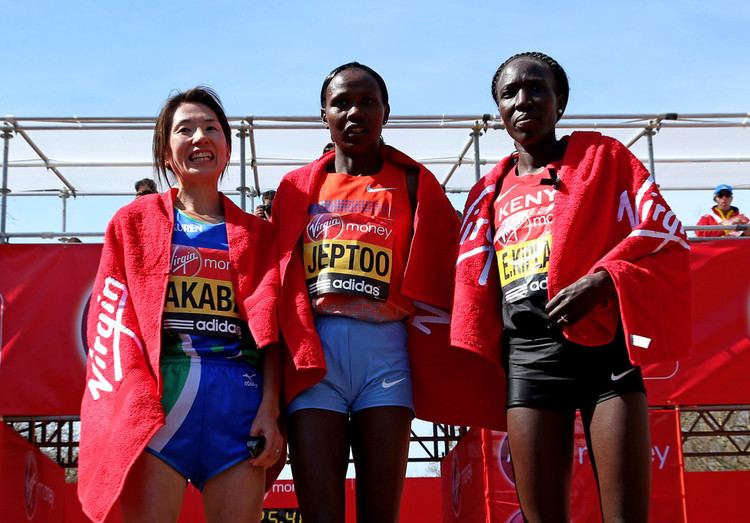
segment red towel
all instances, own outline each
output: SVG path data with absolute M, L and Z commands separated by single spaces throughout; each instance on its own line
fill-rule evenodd
M 120 494 L 128 472 L 151 438 L 164 425 L 164 413 L 160 402 L 162 386 L 159 368 L 162 314 L 171 258 L 171 241 L 174 224 L 174 200 L 177 190 L 173 189 L 163 194 L 143 197 L 119 210 L 109 224 L 89 307 L 88 324 L 89 360 L 87 366 L 86 388 L 82 402 L 78 484 L 79 497 L 85 512 L 95 523 L 104 520 Z M 238 308 L 247 320 L 251 332 L 258 345 L 262 347 L 278 341 L 277 315 L 278 274 L 273 253 L 274 238 L 272 225 L 245 213 L 223 195 L 231 270 Z M 271 485 L 279 471 L 278 466 L 267 486 Z
M 436 422 L 502 428 L 501 407 L 504 396 L 503 379 L 496 357 L 477 357 L 474 353 L 450 346 L 448 337 L 454 268 L 457 249 L 458 220 L 456 214 L 435 177 L 420 164 L 392 147 L 383 146 L 384 159 L 418 174 L 417 205 L 414 214 L 414 232 L 401 292 L 415 303 L 415 313 L 407 322 L 415 408 L 418 417 Z M 279 252 L 282 287 L 280 298 L 280 326 L 288 349 L 285 361 L 285 397 L 288 402 L 300 392 L 321 380 L 326 374 L 325 358 L 313 322 L 313 315 L 305 284 L 300 243 L 301 234 L 308 222 L 308 209 L 324 177 L 326 165 L 334 159 L 333 151 L 310 164 L 287 174 L 281 182 L 274 201 L 273 219 L 279 226 Z
M 604 268 L 611 274 L 619 299 L 598 308 L 582 320 L 563 329 L 566 338 L 581 345 L 594 346 L 606 344 L 613 339 L 618 322 L 622 321 L 631 360 L 638 365 L 674 359 L 684 355 L 690 346 L 690 311 L 689 248 L 682 225 L 662 197 L 654 180 L 639 161 L 620 142 L 593 132 L 572 133 L 562 163 L 554 202 L 553 241 L 547 291 L 550 297 L 585 275 Z M 513 161 L 508 156 L 472 189 L 468 198 L 461 233 L 451 331 L 452 344 L 483 354 L 500 348 L 502 328 L 499 281 L 492 239 L 492 206 L 498 183 L 510 170 Z

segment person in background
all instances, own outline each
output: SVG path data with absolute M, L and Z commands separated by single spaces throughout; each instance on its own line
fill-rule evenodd
M 726 184 L 720 184 L 715 188 L 713 201 L 717 204 L 712 207 L 710 212 L 701 216 L 696 225 L 701 226 L 731 225 L 746 224 L 750 223 L 750 219 L 741 213 L 737 207 L 731 205 L 733 201 L 733 187 Z M 695 231 L 696 236 L 701 237 L 719 237 L 730 236 L 734 237 L 745 236 L 750 236 L 750 229 L 738 230 L 730 230 L 701 230 Z
M 689 248 L 682 225 L 663 199 L 651 175 L 621 142 L 594 132 L 576 132 L 558 139 L 555 127 L 566 109 L 569 93 L 568 77 L 557 61 L 542 53 L 530 52 L 512 56 L 498 68 L 490 87 L 507 134 L 514 140 L 515 150 L 474 186 L 467 198 L 456 270 L 456 285 L 451 323 L 451 340 L 455 346 L 497 351 L 502 355 L 507 377 L 507 396 L 504 407 L 515 482 L 525 522 L 570 522 L 570 496 L 576 411 L 580 411 L 588 449 L 597 482 L 603 521 L 647 522 L 649 510 L 651 455 L 647 402 L 640 364 L 675 360 L 689 348 Z
M 217 188 L 231 155 L 231 129 L 217 95 L 208 88 L 198 87 L 170 96 L 157 119 L 153 142 L 154 163 L 166 187 L 176 180 L 176 186 L 159 195 L 138 198 L 118 211 L 108 226 L 88 313 L 88 358 L 85 394 L 82 401 L 78 491 L 85 513 L 96 522 L 104 521 L 118 499 L 125 522 L 177 522 L 188 480 L 201 490 L 207 521 L 260 521 L 267 468 L 282 460 L 284 444 L 278 425 L 281 363 L 277 327 L 278 276 L 272 225 L 242 211 Z
M 255 215 L 260 218 L 266 220 L 270 220 L 272 213 L 272 205 L 276 194 L 276 190 L 269 190 L 261 193 L 261 199 L 262 203 L 257 206 L 254 212 Z
M 145 178 L 135 182 L 134 188 L 136 192 L 135 194 L 136 198 L 147 195 L 154 194 L 158 193 L 156 184 L 154 180 L 150 178 Z

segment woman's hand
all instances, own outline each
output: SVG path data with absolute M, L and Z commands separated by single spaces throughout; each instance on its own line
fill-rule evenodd
M 265 439 L 265 445 L 261 454 L 256 458 L 250 460 L 251 464 L 258 467 L 268 468 L 276 463 L 280 457 L 284 441 L 278 427 L 278 411 L 275 413 L 268 411 L 264 411 L 261 406 L 251 427 L 250 436 L 263 436 Z
M 608 272 L 600 271 L 585 276 L 563 289 L 547 303 L 545 309 L 551 321 L 560 325 L 574 324 L 586 315 L 597 306 L 605 302 L 607 298 L 616 295 L 614 283 Z
M 262 349 L 264 354 L 262 367 L 263 377 L 263 398 L 250 431 L 251 436 L 264 436 L 266 441 L 263 452 L 256 458 L 251 460 L 251 464 L 260 467 L 267 468 L 275 464 L 281 456 L 285 443 L 279 429 L 278 420 L 280 415 L 281 347 L 275 343 Z

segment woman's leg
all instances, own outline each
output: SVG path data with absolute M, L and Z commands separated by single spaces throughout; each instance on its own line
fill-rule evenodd
M 203 490 L 203 499 L 206 518 L 207 523 L 222 523 L 231 521 L 258 522 L 262 519 L 262 508 L 264 496 L 265 474 L 265 469 L 251 465 L 247 459 L 216 475 L 207 481 Z
M 651 452 L 647 403 L 645 395 L 640 392 L 633 392 L 606 400 L 594 406 L 592 412 L 583 413 L 584 426 L 587 430 L 587 439 L 598 483 L 603 521 L 607 523 L 616 522 L 646 522 L 648 518 L 650 490 Z
M 291 414 L 288 419 L 290 457 L 296 492 L 303 518 L 306 523 L 343 523 L 345 516 L 345 481 L 349 455 L 349 422 L 348 415 L 332 411 L 317 409 L 302 409 Z
M 508 434 L 515 481 L 520 504 L 526 520 L 531 523 L 569 522 L 569 503 L 573 455 L 574 412 L 561 412 L 523 407 L 514 407 L 507 410 Z
M 120 498 L 120 503 L 124 522 L 157 523 L 176 522 L 179 516 L 186 486 L 186 479 L 173 468 L 157 457 L 145 451 L 136 461 L 129 473 Z
M 413 411 L 407 407 L 374 407 L 361 410 L 352 414 L 352 450 L 356 469 L 357 519 L 358 523 L 386 523 L 397 522 L 399 517 L 400 503 L 408 456 L 411 422 L 413 418 Z

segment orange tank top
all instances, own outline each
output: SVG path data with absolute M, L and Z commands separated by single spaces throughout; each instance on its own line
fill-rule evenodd
M 303 239 L 303 252 L 306 282 L 315 313 L 347 316 L 367 321 L 380 322 L 401 320 L 412 313 L 412 302 L 401 294 L 401 287 L 413 230 L 412 215 L 404 170 L 386 162 L 379 173 L 369 176 L 356 176 L 340 173 L 328 173 L 309 209 L 309 220 Z

